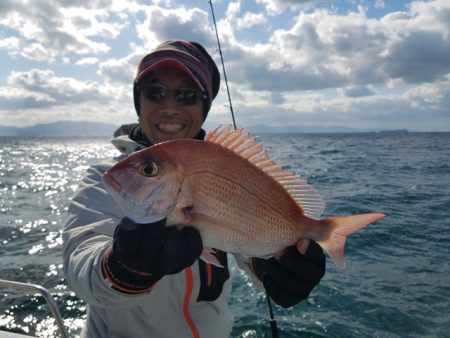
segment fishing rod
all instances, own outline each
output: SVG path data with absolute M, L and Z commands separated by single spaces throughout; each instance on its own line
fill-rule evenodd
M 224 61 L 220 43 L 218 31 L 216 23 L 212 0 L 209 0 L 210 7 L 214 25 L 218 47 L 219 52 L 221 60 L 224 77 L 225 82 L 228 96 L 230 110 L 232 118 L 234 129 L 237 129 L 233 108 L 232 106 L 230 93 L 226 74 Z M 279 333 L 276 320 L 273 311 L 272 306 L 271 299 L 263 282 L 263 284 L 269 310 L 269 318 L 272 336 L 272 338 L 279 338 Z
M 217 27 L 215 17 L 212 1 L 213 0 L 209 0 L 211 1 L 208 1 L 210 5 L 212 16 L 215 29 L 216 37 L 218 45 L 218 48 L 221 60 L 224 77 L 225 82 L 228 96 L 230 110 L 232 118 L 234 129 L 237 129 L 234 113 L 232 105 L 230 93 L 226 74 L 223 56 L 220 43 Z
M 269 311 L 269 320 L 272 334 L 272 338 L 279 338 L 279 333 L 276 320 L 273 312 L 271 300 L 269 295 L 268 294 L 266 287 L 264 285 L 264 288 L 268 305 Z

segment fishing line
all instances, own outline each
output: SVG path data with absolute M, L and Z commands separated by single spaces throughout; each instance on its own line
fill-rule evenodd
M 228 97 L 230 110 L 232 118 L 234 129 L 237 129 L 230 93 L 226 74 L 224 61 L 220 43 L 218 31 L 213 7 L 212 0 L 209 1 L 215 30 L 218 47 L 218 50 L 220 55 L 222 66 Z M 273 311 L 272 306 L 271 299 L 263 282 L 265 294 L 267 300 L 269 311 L 269 317 L 271 330 L 272 334 L 272 338 L 279 338 L 279 333 L 276 320 Z

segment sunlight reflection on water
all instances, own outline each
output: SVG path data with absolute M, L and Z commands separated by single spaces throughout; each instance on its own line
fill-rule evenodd
M 262 136 L 261 140 L 270 150 L 275 159 L 314 185 L 328 201 L 325 216 L 375 210 L 389 213 L 389 217 L 351 237 L 346 248 L 348 267 L 343 273 L 329 263 L 324 279 L 307 300 L 291 309 L 275 308 L 282 337 L 403 337 L 407 336 L 426 337 L 446 336 L 450 329 L 448 320 L 450 291 L 449 284 L 449 225 L 450 134 L 419 134 L 397 137 L 393 135 L 306 135 Z M 52 291 L 70 333 L 77 336 L 87 315 L 85 304 L 68 289 L 62 274 L 62 229 L 69 200 L 90 165 L 118 155 L 106 138 L 80 139 L 22 139 L 0 138 L 0 278 L 40 284 Z M 53 337 L 56 330 L 42 299 L 32 295 L 26 297 L 13 292 L 0 293 L 0 328 L 33 334 L 42 337 Z M 236 316 L 234 336 L 247 329 L 254 329 L 261 333 L 268 327 L 266 302 L 263 292 L 253 287 L 252 281 L 230 260 L 233 282 L 233 289 L 230 305 Z
M 66 138 L 60 139 L 0 138 L 0 211 L 1 217 L 0 232 L 1 278 L 39 284 L 57 292 L 53 294 L 57 302 L 66 307 L 59 310 L 66 315 L 65 324 L 75 333 L 79 331 L 84 320 L 85 305 L 68 290 L 62 275 L 62 228 L 69 200 L 90 165 L 115 156 L 119 153 L 111 146 L 106 138 L 76 139 Z M 0 328 L 37 335 L 41 337 L 54 337 L 56 330 L 56 326 L 41 298 L 32 295 L 24 296 L 14 292 L 0 293 Z

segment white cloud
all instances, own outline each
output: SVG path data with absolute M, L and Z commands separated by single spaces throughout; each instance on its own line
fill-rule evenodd
M 81 121 L 95 121 L 108 123 L 112 123 L 118 125 L 125 123 L 137 122 L 137 116 L 130 108 L 130 103 L 124 104 L 113 104 L 105 103 L 101 105 L 94 105 L 90 102 L 83 102 L 75 105 L 56 106 L 36 107 L 15 107 L 13 111 L 6 111 L 0 110 L 0 121 L 6 121 L 1 123 L 2 125 L 21 126 L 27 126 L 42 123 L 52 122 L 60 120 Z
M 314 6 L 323 1 L 324 0 L 256 0 L 256 2 L 264 5 L 267 12 L 271 15 L 276 15 L 281 13 L 286 10 L 297 10 L 301 8 L 305 9 L 314 7 Z
M 11 87 L 0 87 L 0 106 L 2 107 L 0 110 L 4 110 L 9 111 L 15 109 L 40 108 L 47 107 L 54 104 L 55 100 L 50 96 L 43 93 L 38 93 L 21 88 Z
M 358 97 L 369 96 L 374 94 L 373 90 L 366 86 L 349 86 L 351 87 L 346 87 L 341 89 L 342 94 L 347 97 Z
M 376 0 L 374 4 L 374 7 L 377 8 L 385 8 L 385 2 L 382 0 Z
M 4 49 L 5 50 L 9 51 L 12 54 L 14 54 L 14 51 L 17 51 L 20 44 L 20 39 L 16 37 L 10 37 L 0 40 L 0 50 Z
M 228 5 L 227 10 L 225 14 L 228 20 L 233 20 L 236 18 L 237 18 L 241 11 L 241 1 L 230 1 Z
M 75 62 L 76 67 L 77 66 L 92 65 L 99 63 L 99 59 L 95 57 L 86 57 L 88 58 L 83 58 Z
M 103 10 L 89 10 L 75 7 L 67 8 L 61 7 L 57 2 L 39 1 L 26 2 L 18 0 L 14 5 L 6 8 L 0 21 L 0 25 L 16 32 L 17 39 L 13 47 L 2 46 L 15 56 L 19 55 L 32 60 L 51 61 L 60 56 L 71 54 L 99 54 L 108 52 L 110 49 L 106 43 L 95 41 L 99 38 L 114 38 L 120 32 L 121 23 L 108 23 L 108 13 Z
M 326 10 L 316 10 L 311 13 L 300 13 L 292 27 L 275 31 L 267 44 L 258 46 L 247 46 L 237 43 L 234 47 L 233 59 L 229 62 L 236 81 L 250 83 L 252 88 L 264 90 L 305 90 L 392 83 L 395 78 L 405 83 L 420 83 L 435 80 L 450 72 L 450 38 L 443 33 L 443 29 L 430 30 L 430 26 L 417 25 L 432 18 L 421 18 L 419 13 L 392 16 L 380 19 L 369 19 L 361 7 L 358 12 L 352 12 L 342 15 Z M 435 22 L 434 27 L 440 27 L 448 23 Z
M 137 66 L 140 60 L 144 55 L 145 53 L 134 53 L 120 59 L 110 59 L 100 63 L 99 68 L 99 75 L 106 81 L 115 84 L 129 85 L 133 82 L 135 75 Z
M 253 26 L 265 24 L 267 23 L 267 16 L 263 13 L 258 13 L 246 11 L 247 12 L 241 13 L 242 6 L 241 1 L 234 2 L 229 2 L 226 13 L 226 20 L 229 22 L 235 22 L 236 28 L 239 30 L 253 27 Z
M 15 124 L 19 126 L 59 120 L 74 120 L 81 121 L 91 120 L 117 123 L 118 124 L 128 122 L 133 119 L 134 115 L 130 114 L 131 94 L 128 88 L 105 84 L 101 84 L 90 81 L 83 81 L 65 77 L 58 77 L 52 70 L 43 70 L 33 69 L 27 72 L 14 72 L 7 78 L 7 86 L 0 87 L 0 119 L 5 120 L 7 125 Z
M 56 76 L 54 72 L 50 70 L 31 69 L 30 71 L 24 72 L 12 72 L 7 81 L 8 87 L 0 88 L 4 98 L 11 98 L 12 108 L 6 100 L 0 105 L 1 109 L 13 109 L 20 94 L 26 102 L 27 108 L 35 108 L 39 107 L 70 104 L 74 104 L 91 101 L 99 102 L 106 101 L 118 101 L 123 100 L 127 96 L 121 88 L 112 86 L 103 85 L 90 81 L 82 81 L 71 78 Z
M 252 27 L 256 25 L 260 25 L 265 24 L 267 23 L 267 19 L 264 14 L 260 13 L 256 13 L 246 12 L 243 17 L 237 19 L 237 29 L 243 29 Z
M 439 112 L 448 116 L 448 110 L 450 106 L 450 81 L 448 78 L 445 81 L 437 83 L 427 83 L 413 88 L 409 90 L 404 94 L 407 101 L 411 103 L 412 106 L 425 112 Z
M 183 8 L 171 9 L 162 9 L 156 6 L 143 7 L 146 16 L 144 21 L 136 23 L 136 29 L 139 37 L 142 41 L 145 50 L 148 51 L 156 46 L 159 42 L 176 38 L 190 40 L 198 41 L 203 44 L 211 43 L 214 39 L 214 34 L 210 26 L 207 12 L 196 8 L 187 9 Z
M 103 9 L 96 10 L 90 9 L 89 10 L 82 8 L 60 8 L 59 11 L 61 14 L 61 29 L 70 34 L 71 35 L 80 35 L 85 37 L 89 37 L 93 36 L 98 37 L 115 38 L 120 33 L 120 29 L 124 26 L 121 24 L 108 22 L 110 15 L 110 13 Z
M 413 1 L 402 11 L 389 10 L 390 2 L 377 0 L 372 6 L 390 14 L 380 17 L 369 16 L 363 7 L 354 4 L 368 4 L 360 0 L 343 1 L 348 7 L 344 10 L 338 10 L 338 4 L 323 1 L 238 0 L 218 3 L 216 17 L 234 106 L 243 124 L 264 123 L 345 124 L 351 126 L 391 126 L 420 121 L 435 129 L 450 124 L 449 100 L 450 48 L 450 4 L 447 0 Z M 202 43 L 213 56 L 221 69 L 216 39 L 208 4 L 194 5 L 190 2 L 179 0 L 155 1 L 151 2 L 116 0 L 50 2 L 46 1 L 5 0 L 0 7 L 0 57 L 13 64 L 2 71 L 7 83 L 0 83 L 0 125 L 5 121 L 28 123 L 35 121 L 26 117 L 49 119 L 63 109 L 73 119 L 85 118 L 98 120 L 111 115 L 118 121 L 134 120 L 131 86 L 139 59 L 163 40 L 175 38 L 194 40 Z M 227 98 L 224 83 L 209 118 L 212 124 L 228 118 Z

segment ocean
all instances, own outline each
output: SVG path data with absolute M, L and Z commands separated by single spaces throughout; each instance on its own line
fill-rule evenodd
M 274 308 L 281 337 L 450 337 L 450 133 L 400 133 L 322 134 L 262 135 L 258 138 L 268 149 L 275 160 L 308 181 L 319 190 L 328 204 L 323 217 L 374 211 L 386 213 L 387 217 L 349 237 L 346 247 L 346 270 L 339 270 L 328 258 L 326 275 L 307 300 L 290 309 Z M 79 334 L 85 318 L 86 306 L 67 286 L 62 273 L 62 230 L 69 201 L 88 166 L 116 154 L 108 138 L 0 138 L 0 278 L 39 284 L 49 289 L 58 304 L 68 330 L 75 338 Z M 44 337 L 56 336 L 56 328 L 43 299 L 34 295 L 25 296 L 9 290 L 0 290 L 0 329 Z M 255 287 L 247 276 L 230 259 L 233 289 L 230 305 L 236 315 L 232 337 L 239 337 L 244 330 L 255 330 L 260 338 L 265 337 L 269 327 L 267 303 L 263 292 Z

